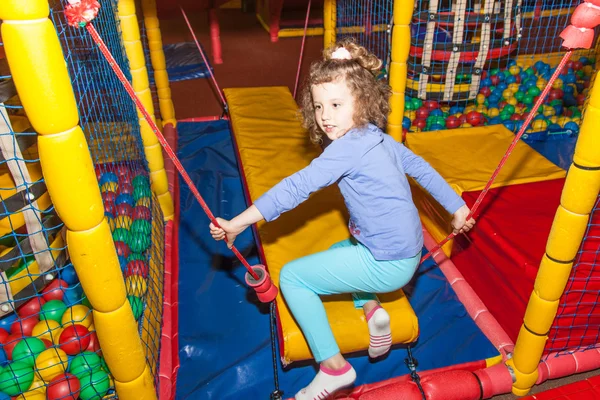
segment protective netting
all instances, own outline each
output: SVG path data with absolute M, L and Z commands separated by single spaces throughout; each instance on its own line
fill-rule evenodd
M 0 399 L 23 395 L 18 398 L 77 399 L 115 398 L 114 383 L 95 332 L 92 309 L 68 256 L 64 225 L 56 213 L 47 193 L 39 162 L 36 132 L 31 128 L 15 90 L 3 52 L 0 52 L 0 198 L 3 210 L 0 219 L 0 345 Z M 157 200 L 151 191 L 148 170 L 135 107 L 120 83 L 85 29 L 76 29 L 67 25 L 63 13 L 64 1 L 52 0 L 50 18 L 56 26 L 75 93 L 82 128 L 86 136 L 99 183 L 107 219 L 111 228 L 130 304 L 136 319 L 150 369 L 157 384 L 163 296 L 164 236 L 163 216 Z M 94 24 L 122 69 L 129 78 L 129 69 L 121 37 L 115 0 L 105 0 Z
M 598 347 L 600 339 L 600 275 L 597 267 L 600 263 L 600 196 L 597 201 L 591 215 L 584 239 L 576 257 L 571 274 L 564 293 L 561 298 L 556 318 L 551 329 L 546 347 L 546 353 L 554 353 L 559 355 L 563 353 L 589 349 Z
M 503 124 L 508 130 L 518 131 L 565 51 L 561 46 L 560 32 L 569 24 L 571 14 L 580 1 L 553 1 L 507 0 L 499 2 L 472 0 L 430 0 L 415 3 L 411 24 L 403 128 L 412 132 L 441 130 L 462 127 Z M 595 67 L 596 50 L 594 45 L 592 50 L 577 52 L 553 86 L 552 90 L 522 139 L 526 140 L 543 140 L 578 134 L 586 97 Z M 352 36 L 380 57 L 389 66 L 392 0 L 339 0 L 337 4 L 337 37 Z
M 382 78 L 388 79 L 388 75 L 391 49 L 391 31 L 393 11 L 393 0 L 345 0 L 336 2 L 336 39 L 339 40 L 346 37 L 352 37 L 359 44 L 367 48 L 375 54 L 384 62 L 384 67 L 382 71 Z

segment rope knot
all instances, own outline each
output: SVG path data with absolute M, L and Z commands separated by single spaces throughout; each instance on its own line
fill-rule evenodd
M 97 15 L 100 9 L 100 5 L 97 0 L 67 0 L 69 4 L 65 8 L 65 16 L 69 25 L 75 27 L 83 27 L 93 20 Z

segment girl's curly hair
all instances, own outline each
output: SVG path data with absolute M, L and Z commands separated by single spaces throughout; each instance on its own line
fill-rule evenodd
M 341 79 L 345 81 L 354 97 L 355 114 L 354 121 L 355 126 L 362 126 L 368 123 L 372 123 L 383 129 L 390 110 L 389 101 L 391 94 L 391 89 L 386 83 L 376 79 L 375 74 L 382 68 L 382 61 L 362 46 L 358 45 L 352 39 L 345 39 L 324 50 L 323 60 L 316 61 L 311 65 L 309 74 L 303 85 L 299 100 L 304 127 L 309 131 L 311 141 L 317 144 L 322 143 L 323 133 L 316 122 L 311 88 L 315 85 L 331 82 Z M 332 54 L 341 47 L 345 48 L 351 54 L 351 59 L 332 59 Z

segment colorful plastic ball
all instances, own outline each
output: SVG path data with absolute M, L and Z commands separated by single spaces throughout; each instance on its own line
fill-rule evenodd
M 409 129 L 411 125 L 411 121 L 410 118 L 406 117 L 403 117 L 402 123 L 402 127 L 405 129 Z
M 446 126 L 439 123 L 435 123 L 431 125 L 429 129 L 431 131 L 437 131 L 444 130 Z
M 429 116 L 430 110 L 426 108 L 422 107 L 418 109 L 417 109 L 415 113 L 415 118 L 424 119 L 425 119 Z
M 106 172 L 102 174 L 101 175 L 99 181 L 100 185 L 104 185 L 103 184 L 112 182 L 116 183 L 118 182 L 118 178 L 116 174 L 112 172 Z
M 100 400 L 105 396 L 110 388 L 110 380 L 108 374 L 102 370 L 98 370 L 90 373 L 89 372 L 78 376 L 81 384 L 80 395 L 80 400 Z
M 46 301 L 57 300 L 62 300 L 64 296 L 64 291 L 70 286 L 64 280 L 60 279 L 56 279 L 46 286 L 46 287 L 42 292 L 42 296 Z
M 490 96 L 491 92 L 491 90 L 489 86 L 482 86 L 479 92 L 479 94 L 483 95 L 486 98 Z
M 119 264 L 122 271 L 124 271 L 128 262 L 126 257 L 125 257 L 118 255 Z
M 130 237 L 127 243 L 128 243 L 131 250 L 136 253 L 141 253 L 148 249 L 151 244 L 151 240 L 150 235 L 137 233 L 138 232 L 133 232 Z
M 20 318 L 24 318 L 30 316 L 37 315 L 40 313 L 41 307 L 46 301 L 41 296 L 35 296 L 26 302 L 26 303 L 19 307 L 17 311 Z
M 546 121 L 542 119 L 536 119 L 531 123 L 530 128 L 532 132 L 539 132 L 544 131 L 546 130 L 548 125 Z
M 86 351 L 82 353 L 75 356 L 71 361 L 69 367 L 69 372 L 77 376 L 87 373 L 99 370 L 102 368 L 102 361 L 99 355 L 93 352 Z
M 68 365 L 68 356 L 64 351 L 58 348 L 52 347 L 45 350 L 38 355 L 35 361 L 35 367 L 36 373 L 44 382 L 48 383 L 55 377 L 65 372 Z
M 418 118 L 413 121 L 413 126 L 421 130 L 425 128 L 427 124 L 427 120 Z M 150 220 L 150 218 L 145 218 L 146 220 Z
M 570 134 L 577 134 L 579 131 L 579 126 L 577 123 L 573 122 L 568 122 L 564 125 L 564 129 Z
M 138 199 L 135 205 L 138 206 L 144 206 L 150 208 L 152 204 L 152 202 L 151 198 L 147 197 L 143 197 L 143 198 Z
M 79 379 L 75 375 L 66 373 L 55 376 L 50 382 L 46 391 L 47 400 L 78 400 L 81 386 Z
M 472 111 L 466 114 L 466 122 L 468 123 L 472 126 L 478 126 L 484 123 L 484 118 L 481 113 L 480 113 L 476 111 Z
M 33 337 L 26 337 L 19 341 L 14 348 L 12 353 L 12 357 L 13 361 L 18 362 L 22 362 L 32 367 L 34 366 L 36 357 L 42 352 L 46 350 L 46 346 L 43 341 L 37 338 Z
M 127 298 L 129 302 L 133 312 L 134 317 L 137 321 L 141 316 L 142 314 L 144 309 L 144 305 L 142 300 L 139 297 L 131 295 L 128 295 Z
M 120 181 L 119 186 L 119 194 L 128 194 L 132 195 L 134 192 L 134 186 L 129 182 L 124 182 Z
M 65 297 L 64 295 L 63 301 L 67 307 L 73 306 L 74 305 L 80 302 L 82 293 L 82 289 L 80 285 L 76 285 L 69 288 L 65 291 Z
M 142 219 L 138 219 L 133 222 L 131 226 L 130 232 L 135 233 L 150 235 L 152 232 L 152 226 L 150 222 L 146 220 Z
M 118 183 L 116 182 L 108 182 L 103 184 L 102 184 L 100 188 L 101 192 L 115 192 L 115 194 L 118 190 Z
M 10 336 L 10 334 L 6 329 L 2 328 L 0 328 L 0 344 L 4 344 L 6 339 Z
M 129 246 L 125 243 L 121 241 L 115 241 L 114 243 L 116 251 L 118 256 L 124 257 L 126 259 L 131 253 Z
M 116 215 L 119 216 L 127 216 L 131 217 L 133 213 L 133 206 L 125 202 L 124 202 L 117 205 L 116 206 Z
M 147 291 L 147 284 L 146 279 L 139 275 L 129 275 L 125 280 L 125 284 L 128 295 L 132 295 L 140 297 L 143 297 Z
M 51 319 L 46 320 L 40 320 L 35 326 L 32 332 L 32 336 L 38 338 L 42 340 L 46 339 L 52 343 L 58 338 L 62 330 L 59 322 Z
M 454 129 L 459 127 L 461 123 L 460 119 L 457 117 L 453 115 L 452 115 L 448 117 L 447 116 L 445 124 L 448 129 Z
M 140 253 L 135 253 L 134 251 L 127 259 L 127 261 L 130 262 L 135 260 L 146 261 L 147 259 L 148 258 L 144 255 Z
M 91 352 L 97 353 L 100 352 L 100 345 L 95 331 L 90 331 L 90 343 L 86 351 Z
M 133 211 L 133 219 L 137 220 L 138 219 L 143 219 L 149 221 L 151 220 L 151 212 L 149 208 L 148 207 L 140 206 L 136 206 Z
M 61 321 L 63 315 L 67 309 L 67 308 L 63 301 L 59 300 L 52 300 L 45 303 L 42 308 L 40 315 L 40 320 L 48 319 L 53 320 L 59 322 Z
M 11 331 L 10 329 L 11 334 L 17 334 L 23 336 L 30 336 L 35 326 L 39 321 L 39 315 L 33 315 L 20 319 L 16 319 L 11 326 Z
M 115 201 L 117 196 L 116 192 L 110 191 L 105 191 L 107 192 L 102 192 L 101 195 L 103 202 L 113 202 Z
M 131 260 L 127 265 L 124 272 L 124 276 L 127 277 L 131 275 L 139 275 L 144 278 L 148 278 L 149 268 L 147 263 L 141 260 Z
M 124 193 L 118 195 L 114 203 L 118 206 L 124 203 L 130 205 L 132 208 L 135 204 L 135 201 L 137 201 L 133 198 L 135 197 L 130 194 Z M 134 191 L 136 190 L 135 188 Z
M 113 231 L 112 235 L 113 239 L 115 242 L 119 241 L 123 242 L 128 243 L 128 242 L 130 238 L 130 233 L 128 229 L 122 228 L 117 228 Z
M 16 396 L 21 393 L 26 391 L 30 388 L 35 376 L 34 373 L 33 368 L 25 363 L 21 362 L 13 362 L 6 367 L 0 374 L 0 391 L 1 391 L 11 396 Z
M 150 182 L 148 177 L 144 175 L 137 175 L 137 176 L 133 178 L 132 183 L 134 187 L 140 186 L 144 186 L 148 187 L 150 186 Z
M 82 325 L 89 329 L 93 322 L 93 316 L 90 309 L 86 306 L 81 304 L 70 307 L 67 309 L 63 316 L 62 320 L 62 324 L 65 329 L 68 325 L 77 324 Z
M 60 347 L 67 355 L 76 355 L 86 350 L 90 343 L 90 333 L 88 329 L 81 325 L 70 325 L 65 328 L 60 335 L 59 342 Z

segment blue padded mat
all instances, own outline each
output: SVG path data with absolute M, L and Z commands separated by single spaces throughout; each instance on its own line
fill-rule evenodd
M 180 260 L 179 289 L 179 347 L 180 367 L 177 385 L 176 399 L 268 399 L 274 387 L 268 308 L 258 303 L 252 290 L 248 290 L 244 282 L 244 269 L 224 244 L 213 241 L 208 232 L 209 221 L 183 181 L 180 180 L 180 195 L 179 256 Z M 476 326 L 435 264 L 429 260 L 420 267 L 415 280 L 405 289 L 420 320 L 421 335 L 413 353 L 419 362 L 418 370 L 425 370 L 495 357 L 498 353 Z M 225 120 L 206 123 L 178 123 L 179 139 L 178 155 L 214 214 L 229 219 L 246 207 L 228 124 Z M 358 373 L 357 385 L 374 382 L 409 373 L 404 362 L 407 350 L 396 347 L 386 359 L 373 363 L 363 354 L 349 358 Z M 289 398 L 312 380 L 316 371 L 313 363 L 293 364 L 284 371 L 276 355 L 280 387 Z M 236 244 L 252 265 L 258 262 L 252 234 L 249 229 L 237 239 Z

